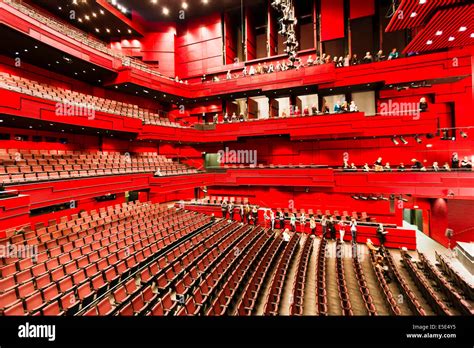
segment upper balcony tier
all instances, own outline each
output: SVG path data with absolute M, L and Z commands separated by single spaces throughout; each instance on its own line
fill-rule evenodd
M 100 83 L 109 88 L 120 86 L 120 90 L 148 97 L 155 96 L 160 100 L 176 103 L 181 102 L 217 98 L 217 96 L 237 94 L 248 95 L 268 94 L 272 91 L 310 86 L 318 86 L 319 91 L 339 87 L 378 83 L 389 85 L 417 81 L 468 76 L 472 75 L 472 67 L 471 58 L 474 46 L 449 51 L 340 68 L 335 68 L 334 64 L 327 64 L 253 76 L 241 77 L 243 68 L 261 63 L 273 64 L 285 58 L 280 56 L 226 66 L 212 71 L 208 80 L 215 76 L 219 76 L 219 81 L 202 83 L 192 78 L 188 84 L 176 82 L 173 78 L 164 76 L 156 69 L 136 59 L 130 58 L 109 48 L 105 43 L 93 38 L 71 25 L 55 20 L 13 0 L 0 3 L 1 23 L 1 33 L 5 30 L 14 30 L 20 35 L 28 37 L 44 47 L 54 48 L 73 58 L 104 69 L 110 73 L 106 79 L 100 79 Z M 300 53 L 304 63 L 314 50 Z M 11 45 L 20 45 L 22 40 L 12 40 Z M 232 71 L 232 79 L 226 80 L 228 70 Z M 149 91 L 160 92 L 155 94 Z

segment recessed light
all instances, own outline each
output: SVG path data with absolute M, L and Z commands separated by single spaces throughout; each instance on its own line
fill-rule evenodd
M 93 17 L 97 17 L 97 16 L 95 12 L 92 13 Z
M 426 147 L 428 148 L 430 148 L 434 145 L 430 144 L 427 144 Z
M 167 7 L 163 7 L 162 11 L 164 15 L 168 15 L 169 13 L 169 9 Z
M 426 43 L 428 45 L 430 45 L 434 42 L 432 40 L 428 40 Z
M 470 36 L 472 38 L 474 38 L 474 33 L 471 33 Z
M 467 27 L 463 26 L 461 26 L 459 30 L 461 32 L 463 32 L 467 30 Z
M 417 13 L 416 12 L 412 12 L 410 16 L 410 17 L 414 18 L 413 17 L 417 16 Z
M 132 33 L 131 29 L 128 29 L 128 33 Z
M 151 0 L 152 5 L 153 4 L 157 4 L 159 2 L 156 0 Z
M 188 7 L 188 5 L 185 1 L 184 3 L 183 1 L 182 6 L 183 9 L 187 9 Z
M 207 4 L 208 2 L 208 0 L 202 0 L 202 3 Z
M 455 37 L 451 36 L 450 36 L 448 40 L 449 41 L 454 41 L 455 39 Z
M 425 4 L 426 2 L 426 0 L 420 0 L 419 2 L 420 6 L 421 4 Z
M 104 12 L 101 8 L 100 13 L 103 14 L 104 14 Z
M 437 37 L 438 36 L 442 35 L 443 32 L 440 30 L 439 29 L 436 33 Z

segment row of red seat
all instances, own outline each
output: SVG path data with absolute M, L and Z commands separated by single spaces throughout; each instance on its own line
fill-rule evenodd
M 269 238 L 267 234 L 262 232 L 262 227 L 253 227 L 253 231 L 250 235 L 246 236 L 231 249 L 229 254 L 222 259 L 215 270 L 210 275 L 207 280 L 208 284 L 212 284 L 212 290 L 208 297 L 209 307 L 205 313 L 209 316 L 219 316 L 229 314 L 235 302 L 235 297 L 239 292 L 239 288 L 244 279 L 244 275 L 248 269 L 250 262 L 249 260 L 254 258 L 260 251 L 265 242 Z
M 317 285 L 316 283 L 317 305 L 317 314 L 324 316 L 328 315 L 328 306 L 326 286 L 326 257 L 327 241 L 325 237 L 323 236 L 320 242 L 318 250 L 317 261 L 316 277 Z
M 152 263 L 145 272 L 141 271 L 139 278 L 141 282 L 144 286 L 152 285 L 162 296 L 156 303 L 150 302 L 144 302 L 138 299 L 133 302 L 133 298 L 142 296 L 140 291 L 133 297 L 131 302 L 122 307 L 116 307 L 116 314 L 121 315 L 162 315 L 174 314 L 175 306 L 167 306 L 169 298 L 174 286 L 177 296 L 184 298 L 192 289 L 193 284 L 198 280 L 205 271 L 213 258 L 219 255 L 218 249 L 220 244 L 230 237 L 236 238 L 239 232 L 236 223 L 219 223 L 209 229 L 210 234 L 206 232 L 200 234 L 195 240 L 190 242 L 186 249 L 186 253 L 174 254 L 171 250 L 167 255 L 158 260 L 158 268 Z M 164 265 L 163 259 L 168 259 L 168 266 Z
M 305 291 L 307 274 L 309 260 L 311 256 L 313 248 L 313 239 L 308 235 L 305 241 L 301 252 L 300 257 L 297 263 L 297 267 L 294 281 L 293 286 L 292 300 L 290 306 L 290 315 L 303 315 L 303 308 Z
M 417 315 L 426 316 L 427 314 L 425 310 L 420 303 L 413 291 L 411 290 L 406 281 L 395 265 L 393 258 L 388 249 L 381 247 L 385 256 L 386 261 L 387 259 L 388 266 L 392 274 L 394 274 L 397 284 L 402 293 L 408 300 L 407 302 L 411 310 Z
M 81 233 L 86 233 L 85 237 L 73 241 L 74 249 L 68 251 L 63 248 L 65 244 L 55 251 L 47 250 L 40 254 L 36 264 L 24 270 L 17 270 L 1 281 L 2 290 L 8 290 L 8 296 L 2 296 L 1 307 L 8 314 L 20 314 L 23 308 L 30 314 L 37 311 L 48 304 L 49 298 L 43 290 L 55 285 L 64 296 L 68 292 L 70 298 L 77 296 L 79 301 L 84 300 L 84 293 L 87 289 L 87 297 L 94 291 L 98 293 L 113 285 L 132 268 L 163 247 L 172 243 L 187 233 L 191 232 L 196 224 L 209 221 L 209 217 L 201 215 L 199 220 L 195 218 L 200 215 L 193 213 L 160 211 L 156 213 L 147 215 L 148 221 L 159 223 L 156 219 L 167 214 L 168 221 L 176 222 L 175 228 L 177 232 L 162 238 L 153 230 L 152 226 L 146 227 L 146 223 L 138 214 L 123 218 L 122 225 L 128 225 L 127 231 L 111 233 L 109 229 L 104 229 L 91 228 Z M 63 312 L 80 303 L 75 300 L 68 303 L 58 303 Z M 12 266 L 19 267 L 22 263 L 15 262 L 2 267 L 2 278 L 6 270 L 12 271 Z M 29 290 L 34 290 L 35 297 L 31 300 Z M 15 308 L 10 309 L 12 298 L 19 303 L 14 302 Z M 83 239 L 91 237 L 88 241 Z M 68 308 L 62 307 L 69 304 Z M 37 294 L 42 292 L 41 297 Z M 81 232 L 71 234 L 76 235 Z
M 241 316 L 247 316 L 255 314 L 257 299 L 263 288 L 264 282 L 269 274 L 270 265 L 271 266 L 281 250 L 283 243 L 283 238 L 273 238 L 270 245 L 264 254 L 261 260 L 249 277 L 250 281 L 245 286 L 243 290 L 243 295 L 238 304 L 237 305 L 237 313 Z
M 469 303 L 459 292 L 458 288 L 453 287 L 450 282 L 446 280 L 439 270 L 437 270 L 433 264 L 425 257 L 423 253 L 417 252 L 420 260 L 419 264 L 430 279 L 434 281 L 440 290 L 446 296 L 447 300 L 451 302 L 452 306 L 458 309 L 458 311 L 464 315 L 474 315 L 474 308 L 471 307 Z
M 264 310 L 264 315 L 278 315 L 280 305 L 281 297 L 287 276 L 288 269 L 291 261 L 294 255 L 299 242 L 301 237 L 300 235 L 295 233 L 286 244 L 284 249 L 282 253 L 277 261 L 277 266 L 272 278 L 270 285 L 270 290 L 267 296 L 265 305 Z
M 432 288 L 425 276 L 417 269 L 417 267 L 412 260 L 405 251 L 401 251 L 402 260 L 403 264 L 407 270 L 410 276 L 421 291 L 421 292 L 430 305 L 438 315 L 454 315 L 451 311 L 446 305 L 439 297 L 436 293 Z
M 375 306 L 374 301 L 370 293 L 361 264 L 360 265 L 359 258 L 357 252 L 358 247 L 356 243 L 352 243 L 352 261 L 355 274 L 358 284 L 360 292 L 366 308 L 369 315 L 373 316 L 378 314 Z
M 461 273 L 460 273 L 452 266 L 450 261 L 443 255 L 438 253 L 435 250 L 435 257 L 444 273 L 448 275 L 461 290 L 469 300 L 474 301 L 474 288 L 471 284 L 474 282 L 468 282 Z
M 398 305 L 397 301 L 396 301 L 390 288 L 389 287 L 387 282 L 381 270 L 375 267 L 376 261 L 376 256 L 374 251 L 369 249 L 371 260 L 372 267 L 377 279 L 377 283 L 384 295 L 384 299 L 388 306 L 390 310 L 391 314 L 398 316 L 402 314 L 401 310 Z
M 343 258 L 342 251 L 342 243 L 337 239 L 336 244 L 336 276 L 338 292 L 343 316 L 352 316 L 353 312 L 349 296 L 349 292 L 347 287 L 345 278 Z

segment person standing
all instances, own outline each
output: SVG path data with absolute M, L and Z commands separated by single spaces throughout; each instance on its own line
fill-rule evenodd
M 245 210 L 243 205 L 240 205 L 239 208 L 239 213 L 241 220 L 242 223 L 246 222 L 244 221 L 245 219 Z
M 271 208 L 270 210 L 270 214 L 271 230 L 273 231 L 275 227 L 275 214 Z
M 281 211 L 280 210 L 279 215 L 280 229 L 284 229 L 285 227 L 285 217 L 283 212 Z
M 306 218 L 306 217 L 304 213 L 302 213 L 300 217 L 300 222 L 301 232 L 303 233 L 305 232 Z
M 227 202 L 225 199 L 221 204 L 222 216 L 225 220 L 227 216 L 228 207 Z
M 327 225 L 328 221 L 326 216 L 324 214 L 321 219 L 322 231 L 322 238 L 325 238 L 327 233 Z
M 290 217 L 290 224 L 292 232 L 296 232 L 296 218 L 294 213 L 292 213 Z
M 345 229 L 345 225 L 343 220 L 341 219 L 338 223 L 339 235 L 340 233 L 340 240 L 342 244 L 344 241 Z
M 269 210 L 265 209 L 264 214 L 264 226 L 265 230 L 267 228 L 270 221 L 270 219 Z
M 315 235 L 316 237 L 316 221 L 314 217 L 315 216 L 311 216 L 310 220 L 310 224 L 311 234 Z
M 248 224 L 250 224 L 251 216 L 251 209 L 249 204 L 247 203 L 245 207 L 245 217 L 247 221 Z
M 350 229 L 352 238 L 352 242 L 354 243 L 358 242 L 356 241 L 357 233 L 357 222 L 355 218 L 353 216 L 350 223 Z
M 228 204 L 228 209 L 230 220 L 233 220 L 234 216 L 234 208 L 235 208 L 233 203 L 231 201 L 229 205 Z
M 252 210 L 253 219 L 254 223 L 254 225 L 257 225 L 258 223 L 258 210 L 257 206 L 254 206 Z
M 377 229 L 377 236 L 379 239 L 381 247 L 382 246 L 384 246 L 386 239 L 386 235 L 388 232 L 384 230 L 384 227 L 382 223 L 381 223 Z
M 336 224 L 334 220 L 333 216 L 331 216 L 329 221 L 330 223 L 330 231 L 331 239 L 335 240 L 336 238 Z

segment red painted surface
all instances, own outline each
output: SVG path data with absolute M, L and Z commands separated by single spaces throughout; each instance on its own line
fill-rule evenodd
M 350 0 L 350 19 L 355 19 L 368 16 L 373 16 L 375 13 L 375 1 L 373 0 Z
M 209 69 L 215 68 L 223 65 L 223 35 L 222 30 L 221 17 L 219 13 L 214 14 L 203 18 L 192 19 L 182 24 L 178 24 L 175 48 L 176 56 L 176 74 L 181 76 L 198 75 Z
M 345 37 L 344 36 L 344 0 L 321 0 L 321 40 L 326 41 Z

